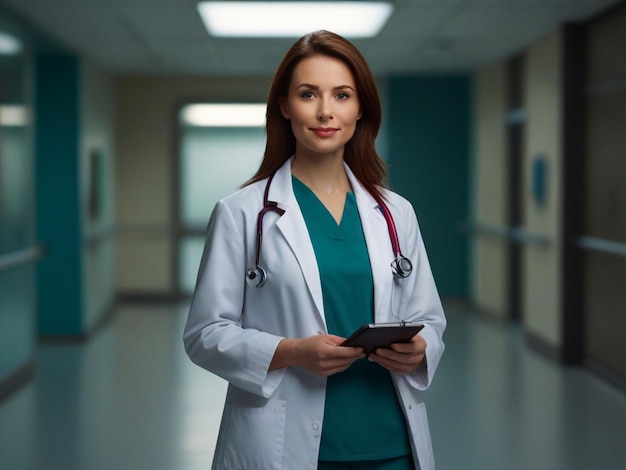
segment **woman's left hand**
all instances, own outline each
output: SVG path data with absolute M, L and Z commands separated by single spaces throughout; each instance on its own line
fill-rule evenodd
M 409 343 L 396 343 L 391 345 L 391 349 L 380 348 L 368 356 L 370 361 L 377 363 L 391 372 L 398 373 L 408 374 L 414 371 L 424 361 L 427 343 L 418 333 Z

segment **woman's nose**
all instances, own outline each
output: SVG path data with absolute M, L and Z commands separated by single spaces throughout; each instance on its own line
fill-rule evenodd
M 331 105 L 329 101 L 325 100 L 321 100 L 320 102 L 320 106 L 318 112 L 318 116 L 317 116 L 319 121 L 325 121 L 333 118 L 332 106 Z

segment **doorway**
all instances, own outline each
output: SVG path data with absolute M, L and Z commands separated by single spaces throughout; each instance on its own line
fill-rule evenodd
M 248 112 L 246 122 L 235 119 L 221 119 L 232 116 L 221 107 L 219 113 L 212 108 L 210 103 L 195 103 L 183 106 L 179 113 L 179 137 L 178 160 L 176 166 L 178 185 L 176 211 L 176 285 L 179 296 L 190 296 L 193 292 L 204 243 L 206 226 L 214 206 L 222 198 L 235 191 L 256 172 L 262 158 L 265 146 L 264 104 L 232 104 L 234 110 L 256 109 Z M 205 118 L 199 119 L 190 118 L 192 110 L 204 109 Z M 261 118 L 251 119 L 250 113 L 260 114 Z
M 523 88 L 523 56 L 517 56 L 508 62 L 508 110 L 506 118 L 508 167 L 507 194 L 507 223 L 510 235 L 508 239 L 508 268 L 507 277 L 508 291 L 507 308 L 508 316 L 512 321 L 522 322 L 522 303 L 523 299 L 522 284 L 523 265 L 522 260 L 522 242 L 519 236 L 523 231 L 524 226 L 523 209 L 524 201 L 523 197 L 524 179 L 523 156 L 524 128 L 526 117 L 524 109 Z

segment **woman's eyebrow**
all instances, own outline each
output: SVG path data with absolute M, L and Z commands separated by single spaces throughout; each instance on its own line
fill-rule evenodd
M 303 88 L 318 90 L 319 86 L 307 83 L 303 83 L 296 86 L 296 89 Z M 333 87 L 333 90 L 336 90 L 349 89 L 354 91 L 354 87 L 350 85 L 346 84 L 345 85 L 341 85 Z
M 319 87 L 315 85 L 307 83 L 302 83 L 297 86 L 296 89 L 303 88 L 307 88 L 316 90 L 320 88 Z

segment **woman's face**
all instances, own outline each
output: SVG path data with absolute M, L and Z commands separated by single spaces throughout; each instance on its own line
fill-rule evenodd
M 281 114 L 290 121 L 292 130 L 296 140 L 296 155 L 303 157 L 309 156 L 330 155 L 343 157 L 344 145 L 354 136 L 357 120 L 361 117 L 360 105 L 355 82 L 349 68 L 340 60 L 329 56 L 315 55 L 302 60 L 294 70 L 286 98 L 281 99 Z

